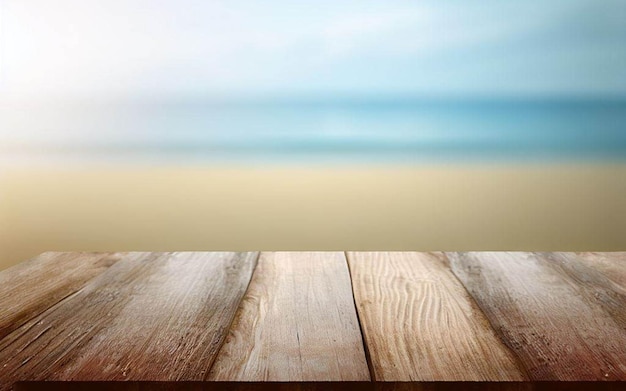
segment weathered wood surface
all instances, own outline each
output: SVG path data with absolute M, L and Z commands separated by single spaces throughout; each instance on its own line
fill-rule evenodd
M 0 341 L 0 367 L 3 373 L 0 389 L 6 389 L 16 380 L 204 380 L 215 358 L 249 282 L 257 259 L 257 253 L 130 253 L 75 293 L 31 320 Z
M 23 382 L 16 385 L 13 391 L 624 391 L 624 384 L 620 382 L 539 382 L 535 383 L 523 382 L 427 382 L 421 383 L 407 382 L 138 382 L 131 381 L 123 382 Z
M 222 381 L 369 381 L 370 377 L 353 299 L 350 278 L 344 252 L 263 252 L 260 258 L 254 276 L 224 345 L 211 372 L 210 379 Z
M 374 378 L 381 381 L 459 381 L 504 380 L 508 381 L 523 380 L 525 375 L 518 365 L 515 358 L 505 345 L 500 342 L 487 320 L 459 282 L 443 262 L 444 255 L 440 253 L 376 252 L 349 252 L 348 257 L 353 280 L 354 293 L 372 366 Z
M 0 340 L 27 321 L 81 288 L 91 279 L 105 270 L 119 260 L 121 254 L 97 253 L 70 253 L 48 252 L 8 269 L 0 274 Z
M 48 253 L 0 273 L 0 391 L 45 389 L 162 390 L 272 389 L 289 390 L 353 389 L 366 390 L 547 390 L 626 389 L 626 253 L 401 253 L 321 252 L 293 253 L 182 253 Z
M 578 261 L 591 268 L 596 270 L 604 275 L 609 280 L 618 285 L 619 286 L 614 288 L 623 293 L 626 292 L 626 252 L 585 252 L 583 253 L 576 253 Z
M 624 317 L 626 310 L 624 292 L 620 290 L 618 285 L 570 253 L 483 253 L 449 254 L 452 269 L 475 299 L 503 340 L 519 358 L 532 380 L 562 380 L 571 381 L 594 380 L 626 380 L 626 331 Z

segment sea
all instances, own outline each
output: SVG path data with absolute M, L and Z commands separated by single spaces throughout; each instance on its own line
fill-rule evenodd
M 71 162 L 207 163 L 277 164 L 302 163 L 378 163 L 483 162 L 607 161 L 626 162 L 626 99 L 353 99 L 289 99 L 231 100 L 195 99 L 95 102 L 88 101 L 72 102 L 3 103 L 0 107 L 0 155 L 3 162 Z

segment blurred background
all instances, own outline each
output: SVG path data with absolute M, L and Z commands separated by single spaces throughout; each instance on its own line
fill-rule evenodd
M 125 251 L 133 250 L 626 250 L 626 3 L 620 0 L 402 1 L 320 1 L 303 3 L 282 1 L 110 0 L 0 0 L 0 270 L 47 250 Z

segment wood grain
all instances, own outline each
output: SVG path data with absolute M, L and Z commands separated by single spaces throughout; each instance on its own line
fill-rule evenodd
M 624 382 L 136 382 L 23 382 L 16 384 L 13 391 L 336 391 L 474 391 L 624 391 Z
M 575 254 L 579 262 L 581 262 L 587 266 L 596 270 L 604 275 L 608 279 L 619 286 L 622 291 L 626 291 L 626 252 L 580 252 Z
M 556 272 L 564 275 L 570 281 L 576 284 L 576 291 L 592 306 L 605 310 L 622 329 L 626 331 L 626 286 L 623 280 L 626 270 L 626 253 L 606 253 L 601 256 L 588 254 L 581 255 L 573 253 L 559 252 L 539 253 L 548 261 L 548 266 L 552 267 Z
M 350 278 L 344 253 L 316 252 L 263 252 L 246 295 L 243 300 L 228 337 L 211 371 L 210 380 L 227 381 L 357 381 L 370 379 L 359 326 L 352 296 Z
M 541 382 L 533 382 L 529 381 L 521 382 L 496 382 L 492 381 L 486 382 L 450 382 L 441 381 L 437 382 L 408 382 L 374 383 L 374 391 L 624 391 L 624 386 L 623 382 L 611 382 L 607 381 L 601 382 L 555 382 L 551 381 Z
M 348 257 L 353 283 L 355 299 L 375 379 L 379 381 L 408 381 L 417 382 L 442 381 L 523 380 L 525 376 L 510 351 L 499 340 L 482 313 L 446 265 L 442 253 L 374 252 L 349 252 Z
M 626 253 L 503 253 L 409 253 L 271 252 L 257 253 L 134 253 L 47 253 L 0 273 L 0 391 L 9 390 L 17 380 L 14 390 L 140 389 L 185 390 L 305 390 L 340 389 L 412 391 L 481 390 L 623 390 L 626 379 Z
M 526 253 L 452 253 L 448 254 L 454 272 L 479 304 L 502 339 L 516 354 L 533 380 L 555 380 L 574 381 L 597 380 L 626 380 L 626 331 L 619 320 L 617 303 L 623 303 L 623 295 L 617 290 L 613 291 L 616 285 L 575 258 L 572 254 Z
M 31 320 L 0 341 L 0 367 L 3 371 L 0 389 L 7 389 L 15 380 L 149 380 L 153 381 L 204 380 L 224 338 L 251 277 L 257 258 L 257 253 L 129 253 L 79 291 Z
M 0 340 L 27 321 L 81 288 L 91 279 L 104 271 L 120 259 L 121 254 L 109 253 L 72 253 L 48 252 L 1 272 L 0 273 Z

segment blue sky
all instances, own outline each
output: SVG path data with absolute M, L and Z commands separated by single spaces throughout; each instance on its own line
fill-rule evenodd
M 462 95 L 579 95 L 626 94 L 626 0 L 540 0 L 338 1 L 146 0 L 0 0 L 1 94 L 9 96 L 157 96 L 266 94 L 281 95 L 369 94 Z

